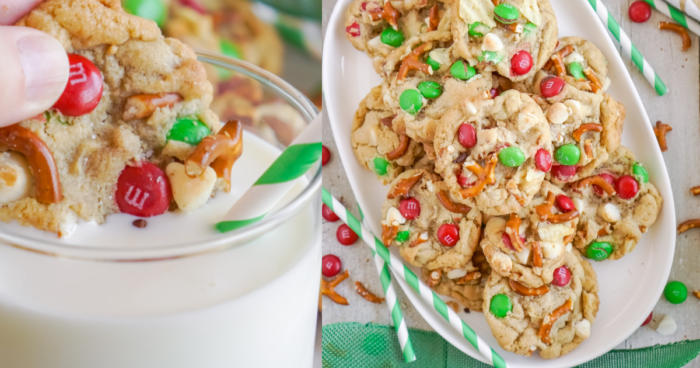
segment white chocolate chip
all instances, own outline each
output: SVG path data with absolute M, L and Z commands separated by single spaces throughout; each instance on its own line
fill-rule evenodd
M 540 244 L 545 259 L 554 259 L 560 256 L 564 250 L 564 247 L 562 243 L 558 243 L 544 242 L 543 240 Z
M 477 109 L 472 102 L 466 102 L 465 105 L 466 111 L 471 115 L 475 115 L 478 111 Z
M 571 109 L 571 113 L 575 115 L 581 115 L 583 112 L 583 108 L 582 104 L 578 101 L 574 100 L 566 100 L 565 102 L 564 100 L 564 105 Z
M 203 206 L 211 196 L 212 191 L 215 185 L 217 177 L 216 172 L 211 167 L 207 167 L 203 174 L 197 177 L 192 178 L 187 175 L 183 164 L 176 162 L 172 162 L 165 168 L 170 182 L 174 199 L 180 209 L 185 212 L 191 212 Z
M 434 280 L 438 280 L 440 277 L 440 273 L 436 271 L 433 271 L 431 274 L 431 278 Z
M 450 59 L 450 54 L 447 48 L 437 48 L 429 52 L 429 57 L 441 65 L 447 65 L 451 64 Z
M 383 47 L 384 45 L 381 41 L 381 36 L 378 36 L 368 41 L 367 44 L 369 49 L 379 49 Z
M 598 215 L 602 217 L 606 221 L 610 223 L 615 223 L 621 220 L 621 215 L 620 211 L 618 207 L 612 203 L 608 203 L 598 208 Z
M 448 279 L 455 279 L 460 278 L 466 275 L 467 274 L 467 270 L 463 268 L 459 268 L 461 269 L 455 269 L 448 272 L 447 273 L 446 275 Z
M 501 51 L 504 47 L 503 43 L 499 37 L 492 33 L 488 33 L 490 34 L 485 35 L 483 41 L 482 50 L 494 52 Z
M 574 51 L 563 59 L 564 63 L 567 65 L 571 64 L 572 62 L 576 62 L 581 63 L 586 62 L 584 58 L 581 54 L 576 51 Z
M 394 224 L 395 222 L 399 224 L 403 224 L 407 221 L 406 220 L 401 214 L 398 209 L 394 208 L 396 207 L 391 207 L 388 211 L 386 220 L 388 224 Z
M 575 334 L 579 337 L 586 339 L 590 336 L 591 323 L 588 319 L 584 319 L 582 320 L 576 324 L 575 329 Z
M 677 328 L 677 325 L 675 321 L 671 316 L 667 314 L 664 317 L 659 324 L 656 330 L 658 332 L 663 335 L 670 335 L 676 332 Z
M 568 119 L 569 115 L 569 108 L 565 104 L 561 103 L 555 103 L 548 109 L 547 114 L 547 118 L 550 123 L 553 124 L 559 125 L 563 123 Z
M 451 145 L 450 145 L 448 146 L 447 147 L 447 151 L 450 153 L 454 152 L 455 148 Z
M 434 185 L 432 181 L 430 180 L 426 182 L 427 187 L 430 192 L 434 192 L 435 188 L 434 190 Z
M 69 236 L 74 233 L 77 228 L 78 224 L 77 225 L 78 218 L 77 214 L 73 210 L 68 210 L 63 216 L 60 221 L 59 226 L 59 237 L 63 238 L 67 238 Z
M 424 240 L 428 240 L 429 236 L 428 232 L 427 231 L 422 233 L 419 236 L 420 239 L 426 241 Z
M 611 81 L 607 76 L 605 80 L 603 83 L 603 89 L 605 92 L 609 88 L 611 84 Z
M 31 187 L 33 181 L 31 172 L 27 161 L 24 156 L 14 152 L 5 152 L 0 155 L 0 204 L 4 205 L 21 199 L 27 196 Z
M 527 172 L 525 179 L 528 182 L 533 182 L 542 180 L 546 174 L 538 169 L 536 170 L 531 170 Z
M 568 243 L 565 247 L 567 253 L 568 252 L 570 253 L 572 250 L 572 243 Z
M 574 198 L 573 201 L 575 208 L 580 212 L 578 213 L 583 213 L 583 211 L 585 208 L 585 203 L 582 199 L 578 198 Z
M 514 254 L 517 260 L 522 264 L 527 264 L 527 262 L 529 257 L 530 251 L 529 249 L 525 248 L 525 249 L 519 252 L 515 253 Z
M 564 237 L 568 236 L 574 233 L 575 229 L 567 225 L 569 223 L 562 224 L 539 223 L 537 231 L 541 239 L 546 242 L 562 242 Z

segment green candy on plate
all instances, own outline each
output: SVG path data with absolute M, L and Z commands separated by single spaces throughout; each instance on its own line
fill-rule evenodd
M 211 132 L 207 125 L 198 120 L 190 118 L 179 118 L 168 133 L 167 136 L 167 140 L 181 141 L 193 145 L 197 145 L 205 137 L 211 134 Z
M 167 17 L 167 7 L 163 0 L 122 0 L 122 6 L 124 10 L 130 14 L 154 21 L 155 21 L 160 28 L 164 27 Z
M 677 281 L 671 281 L 665 286 L 664 291 L 664 296 L 670 303 L 674 304 L 678 304 L 682 303 L 686 300 L 688 293 L 687 287 L 681 282 Z

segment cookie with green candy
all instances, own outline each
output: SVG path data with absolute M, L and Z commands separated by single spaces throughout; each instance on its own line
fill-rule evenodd
M 478 70 L 495 72 L 515 82 L 531 78 L 535 72 L 543 67 L 556 47 L 557 37 L 557 21 L 549 0 L 507 0 L 496 2 L 481 0 L 476 1 L 464 0 L 457 0 L 452 3 L 452 31 L 457 53 Z
M 382 209 L 382 242 L 387 246 L 399 246 L 400 254 L 410 263 L 418 267 L 423 267 L 432 272 L 449 273 L 462 277 L 466 275 L 473 255 L 477 245 L 481 228 L 482 214 L 477 210 L 454 202 L 439 176 L 425 169 L 403 171 L 391 184 Z
M 553 359 L 568 354 L 588 338 L 599 308 L 598 285 L 596 273 L 588 262 L 582 258 L 576 248 L 565 254 L 565 260 L 562 266 L 556 270 L 555 282 L 538 288 L 528 288 L 511 279 L 492 272 L 485 286 L 483 311 L 488 324 L 499 345 L 506 351 L 525 356 L 531 356 L 536 350 L 543 359 Z
M 654 185 L 650 182 L 643 164 L 636 160 L 632 152 L 624 146 L 621 146 L 611 154 L 609 160 L 602 164 L 586 177 L 568 184 L 564 190 L 573 201 L 577 209 L 581 213 L 574 244 L 586 257 L 598 261 L 619 259 L 634 250 L 641 237 L 655 223 L 663 201 Z
M 388 184 L 403 171 L 405 167 L 413 165 L 416 159 L 420 158 L 424 153 L 421 145 L 406 136 L 395 133 L 392 127 L 392 122 L 394 114 L 384 103 L 382 97 L 383 89 L 381 85 L 373 88 L 360 104 L 354 116 L 351 134 L 351 143 L 356 158 L 361 165 L 375 174 L 384 185 Z
M 489 90 L 483 90 L 479 96 L 453 106 L 442 118 L 435 133 L 434 148 L 437 155 L 436 170 L 443 178 L 453 196 L 461 203 L 479 208 L 484 213 L 497 216 L 516 212 L 528 204 L 540 187 L 546 172 L 537 167 L 536 156 L 539 150 L 552 155 L 550 129 L 540 108 L 530 96 L 511 89 L 492 99 Z
M 610 84 L 610 80 L 607 76 L 608 72 L 606 59 L 602 52 L 591 42 L 582 38 L 574 36 L 559 38 L 557 47 L 549 61 L 545 64 L 544 70 L 552 74 L 557 74 L 565 79 L 567 83 L 581 90 L 595 93 L 599 91 L 603 92 L 607 90 Z

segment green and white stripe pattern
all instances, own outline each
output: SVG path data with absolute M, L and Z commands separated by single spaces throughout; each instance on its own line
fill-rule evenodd
M 481 353 L 488 363 L 498 368 L 505 368 L 509 365 L 475 333 L 452 309 L 448 307 L 442 299 L 426 285 L 401 261 L 395 256 L 364 226 L 336 199 L 323 187 L 322 192 L 322 199 L 325 204 L 362 239 L 374 251 L 390 266 L 393 271 L 394 275 L 404 280 L 427 302 L 459 333 L 475 348 Z
M 218 231 L 225 232 L 235 230 L 262 220 L 295 184 L 296 180 L 307 172 L 321 157 L 322 152 L 321 135 L 321 115 L 319 114 L 314 120 L 285 150 L 232 207 L 226 214 L 221 222 L 218 222 L 215 226 Z
M 682 26 L 688 29 L 697 35 L 700 35 L 700 24 L 695 20 L 685 15 L 686 14 L 674 7 L 670 4 L 660 0 L 642 0 L 647 3 L 653 8 L 665 15 L 671 18 Z
M 599 18 L 621 45 L 623 53 L 629 56 L 633 62 L 643 74 L 648 81 L 655 89 L 658 95 L 662 96 L 666 94 L 668 90 L 666 86 L 656 73 L 648 62 L 641 54 L 637 48 L 632 43 L 629 37 L 621 28 L 600 0 L 588 0 L 589 4 L 592 6 Z
M 385 261 L 372 249 L 373 256 L 385 295 L 385 299 L 391 315 L 403 355 L 405 362 L 409 363 L 416 360 L 416 356 L 410 338 L 409 334 L 398 299 L 391 276 L 389 269 Z M 366 229 L 370 229 L 369 225 L 366 221 L 362 210 L 358 203 L 358 209 L 362 223 Z

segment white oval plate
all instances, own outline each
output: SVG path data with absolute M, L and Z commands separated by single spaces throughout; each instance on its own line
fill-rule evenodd
M 566 367 L 578 365 L 595 358 L 612 349 L 633 333 L 649 314 L 660 297 L 670 272 L 675 247 L 676 223 L 672 192 L 667 170 L 653 133 L 652 127 L 638 94 L 616 48 L 590 6 L 585 0 L 552 1 L 559 25 L 559 37 L 577 35 L 592 41 L 604 54 L 608 60 L 609 76 L 612 82 L 608 93 L 626 106 L 627 114 L 623 136 L 623 144 L 631 149 L 648 170 L 650 178 L 664 199 L 663 207 L 657 221 L 644 236 L 634 252 L 620 260 L 593 264 L 599 279 L 601 306 L 592 329 L 592 336 L 571 353 L 555 360 L 543 360 L 536 353 L 531 357 L 525 357 L 506 352 L 499 347 L 481 313 L 459 314 L 463 320 L 513 367 Z M 344 22 L 346 8 L 351 0 L 339 0 L 330 19 L 324 45 L 323 64 L 323 79 L 325 102 L 339 152 L 353 190 L 375 234 L 380 234 L 381 207 L 388 189 L 356 161 L 350 143 L 350 134 L 353 115 L 360 102 L 371 88 L 382 82 L 372 67 L 370 60 L 365 54 L 354 49 L 345 37 Z M 450 327 L 446 321 L 405 284 L 400 282 L 412 303 L 430 325 L 454 346 L 476 359 L 485 361 L 472 346 Z M 396 247 L 391 250 L 399 256 Z

